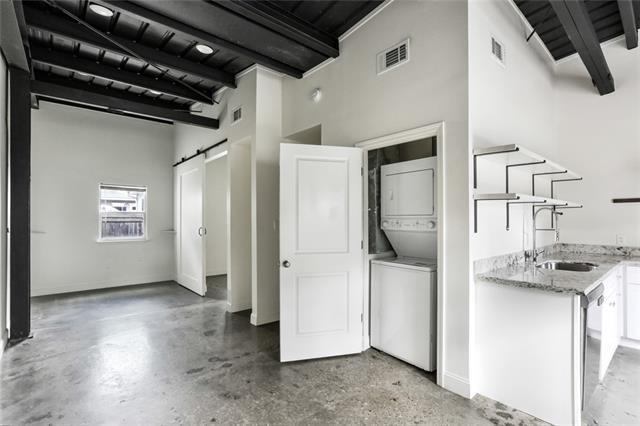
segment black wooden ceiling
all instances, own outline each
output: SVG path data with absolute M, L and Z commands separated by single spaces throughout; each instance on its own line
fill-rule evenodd
M 47 87 L 53 87 L 52 92 L 62 93 L 61 88 L 68 88 L 79 97 L 66 100 L 77 102 L 81 93 L 86 93 L 87 103 L 95 105 L 96 100 L 108 96 L 139 104 L 176 110 L 187 110 L 195 103 L 213 103 L 212 95 L 223 86 L 235 88 L 235 75 L 257 63 L 295 78 L 329 58 L 339 56 L 338 37 L 378 6 L 382 0 L 360 1 L 343 0 L 339 1 L 176 0 L 138 0 L 134 1 L 96 0 L 22 0 L 23 24 L 32 66 L 32 78 L 38 82 L 36 95 L 47 99 Z M 102 16 L 94 11 L 90 5 L 100 5 L 109 9 L 113 16 Z M 200 45 L 209 46 L 213 52 L 207 54 L 197 50 Z
M 548 0 L 515 0 L 515 3 L 540 37 L 555 60 L 559 60 L 577 52 Z M 604 42 L 624 34 L 620 10 L 617 1 L 605 0 L 585 0 L 585 4 L 600 43 Z
M 613 1 L 591 0 L 513 0 L 539 36 L 555 60 L 559 60 L 575 53 L 579 55 L 600 95 L 605 95 L 615 91 L 614 79 L 606 60 L 601 43 L 624 34 L 627 49 L 638 48 L 638 29 L 640 25 L 640 0 L 621 0 Z

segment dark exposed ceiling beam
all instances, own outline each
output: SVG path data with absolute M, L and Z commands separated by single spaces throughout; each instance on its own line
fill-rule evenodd
M 153 92 L 157 92 L 196 102 L 200 102 L 214 104 L 210 97 L 201 96 L 195 92 L 162 79 L 157 79 L 139 74 L 122 70 L 90 60 L 77 57 L 63 52 L 55 51 L 39 46 L 33 45 L 31 51 L 33 61 L 40 64 L 52 66 L 74 72 L 97 77 L 127 85 L 133 86 Z
M 624 30 L 627 49 L 632 49 L 638 47 L 638 32 L 636 24 L 636 15 L 634 11 L 634 3 L 630 0 L 618 0 L 617 2 Z
M 23 7 L 23 3 L 22 0 L 12 0 L 14 4 L 17 21 L 19 29 L 21 34 L 23 45 L 29 66 L 32 79 L 34 75 L 34 69 L 32 65 L 31 59 L 30 48 L 30 44 L 28 36 L 28 29 L 26 23 Z M 39 105 L 37 97 L 35 95 L 31 95 L 31 102 L 32 108 L 37 109 Z
M 231 74 L 224 71 L 190 61 L 186 59 L 110 34 L 108 37 L 144 58 L 162 67 L 178 72 L 187 74 L 197 78 L 208 80 L 219 83 L 227 87 L 236 88 L 235 77 Z M 137 59 L 124 50 L 114 44 L 107 41 L 102 37 L 89 31 L 80 25 L 69 21 L 58 16 L 33 10 L 29 8 L 24 8 L 27 16 L 27 25 L 34 30 L 40 30 L 68 40 L 74 40 L 85 45 L 131 58 Z
M 164 108 L 189 111 L 189 104 L 180 105 L 174 102 L 162 100 L 157 97 L 152 97 L 141 94 L 137 94 L 132 92 L 108 87 L 71 78 L 65 77 L 42 71 L 36 70 L 35 75 L 35 79 L 41 81 L 100 95 L 104 95 L 132 102 L 145 104 Z
M 233 52 L 238 55 L 248 58 L 259 64 L 274 70 L 296 78 L 302 78 L 302 71 L 296 68 L 248 48 L 239 45 L 188 25 L 132 3 L 128 1 L 104 0 L 96 0 L 95 2 L 103 5 L 113 10 L 135 18 L 141 21 L 150 23 L 167 31 L 175 33 L 180 37 L 189 40 L 196 40 L 203 43 L 219 47 Z M 192 2 L 187 1 L 180 4 L 183 9 L 188 7 Z
M 0 49 L 4 55 L 8 65 L 27 72 L 30 70 L 28 60 L 25 51 L 19 26 L 19 23 L 15 5 L 13 1 L 8 1 L 0 0 Z
M 31 92 L 37 95 L 49 98 L 60 99 L 80 104 L 95 106 L 101 106 L 110 110 L 176 122 L 208 128 L 215 129 L 219 129 L 219 121 L 215 119 L 196 115 L 185 112 L 172 110 L 160 107 L 137 103 L 110 96 L 87 92 L 82 90 L 36 80 L 31 82 Z
M 91 110 L 99 112 L 129 117 L 148 121 L 157 122 L 165 124 L 173 124 L 173 121 L 151 117 L 138 115 L 133 114 L 109 109 L 106 109 L 89 105 L 80 104 L 60 99 L 41 96 L 39 99 L 44 102 L 48 102 L 85 109 Z
M 561 0 L 550 2 L 567 35 L 578 53 L 598 90 L 601 96 L 615 91 L 615 85 L 599 41 L 597 34 L 590 18 L 589 13 L 583 1 Z
M 271 1 L 223 0 L 212 0 L 211 3 L 217 7 L 221 7 L 234 12 L 274 32 L 287 37 L 324 55 L 331 57 L 335 57 L 339 56 L 339 43 L 337 38 L 314 27 L 292 14 L 280 8 Z

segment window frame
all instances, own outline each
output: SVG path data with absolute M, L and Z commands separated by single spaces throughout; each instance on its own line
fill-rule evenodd
M 116 243 L 139 242 L 144 242 L 149 240 L 148 229 L 149 229 L 148 222 L 148 209 L 149 195 L 148 186 L 144 185 L 114 184 L 102 182 L 98 184 L 98 218 L 97 222 L 98 230 L 96 242 L 101 243 Z M 102 199 L 101 194 L 103 187 L 112 187 L 127 190 L 125 189 L 134 190 L 143 190 L 145 194 L 145 204 L 143 214 L 144 218 L 143 225 L 143 237 L 102 237 L 102 218 L 103 216 L 101 208 Z

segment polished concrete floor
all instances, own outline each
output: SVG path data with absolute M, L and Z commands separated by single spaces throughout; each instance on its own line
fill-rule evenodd
M 227 275 L 215 275 L 206 277 L 207 285 L 207 290 L 206 297 L 219 300 L 227 300 Z
M 468 401 L 435 385 L 433 376 L 375 350 L 369 350 L 359 355 L 283 364 L 279 363 L 279 340 L 277 323 L 255 328 L 249 324 L 248 314 L 227 314 L 225 304 L 213 287 L 224 288 L 221 277 L 210 279 L 208 297 L 201 298 L 172 282 L 37 298 L 33 299 L 33 338 L 7 349 L 0 363 L 0 424 L 144 424 L 261 423 L 290 424 L 294 423 L 457 424 L 479 425 L 486 424 L 521 425 L 542 424 L 535 419 L 483 397 Z
M 640 351 L 624 347 L 618 347 L 602 383 L 597 386 L 586 410 L 583 417 L 585 423 L 589 425 L 640 425 Z

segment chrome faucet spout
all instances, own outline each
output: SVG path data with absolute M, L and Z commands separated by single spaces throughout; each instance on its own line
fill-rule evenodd
M 532 249 L 531 253 L 530 258 L 533 264 L 537 264 L 538 257 L 542 251 L 538 252 L 536 245 L 536 234 L 539 230 L 536 225 L 536 220 L 539 213 L 544 210 L 548 210 L 552 212 L 550 213 L 555 216 L 555 224 L 554 228 L 550 229 L 543 229 L 546 230 L 553 230 L 555 233 L 555 241 L 558 242 L 559 240 L 559 230 L 557 217 L 564 214 L 558 211 L 552 206 L 547 207 L 541 207 L 536 210 L 534 206 L 532 218 L 532 231 L 531 235 L 532 241 Z

